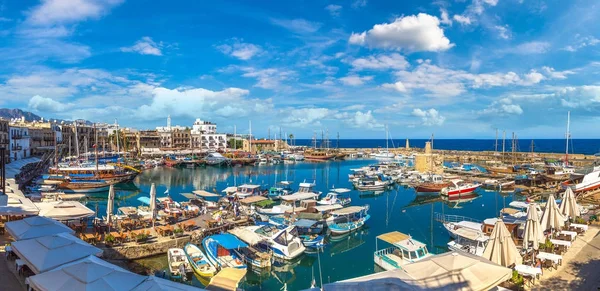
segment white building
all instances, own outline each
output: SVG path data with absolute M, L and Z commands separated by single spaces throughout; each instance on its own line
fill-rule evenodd
M 180 126 L 172 126 L 170 116 L 167 117 L 167 126 L 163 127 L 157 127 L 156 129 L 160 138 L 161 147 L 165 148 L 180 147 L 184 144 L 181 138 L 182 135 L 190 139 L 188 143 L 192 148 L 199 149 L 203 151 L 210 152 L 221 150 L 226 150 L 227 144 L 226 134 L 218 134 L 216 124 L 208 121 L 203 121 L 200 119 L 196 119 L 192 126 L 191 131 L 189 128 Z M 179 141 L 174 140 L 178 135 Z
M 11 162 L 29 157 L 31 155 L 30 144 L 30 139 L 29 130 L 26 126 L 11 124 L 9 124 L 9 140 L 10 160 Z

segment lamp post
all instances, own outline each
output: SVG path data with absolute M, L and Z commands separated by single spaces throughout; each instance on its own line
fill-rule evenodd
M 6 206 L 8 201 L 8 197 L 6 195 L 6 150 L 5 146 L 0 146 L 0 166 L 1 170 L 0 175 L 0 179 L 2 184 L 1 187 L 2 191 L 2 195 L 0 195 L 0 206 Z

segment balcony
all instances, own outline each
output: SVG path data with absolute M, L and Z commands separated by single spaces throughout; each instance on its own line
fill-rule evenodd
M 12 135 L 12 139 L 14 140 L 17 139 L 21 139 L 29 137 L 26 135 L 18 134 L 14 134 L 16 135 Z
M 16 150 L 22 150 L 22 146 L 20 145 L 13 145 L 11 148 L 11 150 L 15 151 Z
M 42 139 L 45 141 L 54 141 L 54 139 L 55 138 L 46 136 Z

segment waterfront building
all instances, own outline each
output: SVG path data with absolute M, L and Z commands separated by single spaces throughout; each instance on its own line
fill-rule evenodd
M 26 158 L 31 156 L 29 128 L 24 125 L 19 124 L 19 121 L 25 122 L 23 118 L 18 121 L 12 122 L 9 125 L 9 139 L 10 144 L 9 148 L 10 152 L 10 162 Z
M 203 121 L 197 118 L 192 126 L 192 128 L 180 126 L 172 126 L 170 115 L 167 119 L 167 127 L 157 127 L 156 131 L 160 141 L 160 148 L 171 149 L 198 149 L 205 152 L 224 151 L 227 147 L 226 134 L 218 134 L 216 128 L 216 124 L 208 121 Z
M 51 122 L 42 120 L 24 124 L 29 128 L 29 132 L 31 141 L 30 143 L 31 153 L 32 156 L 41 156 L 46 153 L 51 152 L 55 149 L 55 138 L 57 143 L 62 143 L 62 132 L 59 126 Z
M 422 173 L 428 173 L 443 174 L 443 156 L 437 154 L 433 154 L 432 147 L 430 142 L 426 142 L 425 149 L 425 154 L 419 154 L 415 155 L 415 170 Z
M 251 140 L 245 139 L 243 142 L 243 146 L 242 150 L 248 152 L 255 153 L 264 152 L 277 151 L 275 152 L 286 150 L 290 147 L 286 142 L 282 140 L 260 139 L 249 141 Z M 249 147 L 251 143 L 251 148 Z
M 158 150 L 161 146 L 161 138 L 157 130 L 140 130 L 138 133 L 138 147 L 141 152 L 149 152 Z
M 0 148 L 4 147 L 6 149 L 5 153 L 5 157 L 8 162 L 9 158 L 9 129 L 9 124 L 8 120 L 0 118 Z

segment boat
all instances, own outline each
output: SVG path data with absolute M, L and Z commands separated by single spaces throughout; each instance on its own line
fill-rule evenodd
M 418 184 L 415 188 L 416 193 L 435 193 L 439 192 L 444 188 L 450 186 L 451 184 L 443 181 L 443 177 L 439 175 L 433 175 L 430 177 L 430 181 Z
M 486 235 L 481 231 L 476 230 L 468 228 L 460 228 L 455 230 L 456 238 L 453 240 L 447 243 L 448 249 L 457 251 L 461 251 L 469 253 L 478 256 L 482 256 L 485 249 L 489 240 L 489 236 Z
M 488 179 L 487 181 L 486 179 L 482 185 L 483 189 L 502 190 L 513 190 L 515 186 L 515 181 L 513 180 L 504 180 Z
M 187 243 L 184 248 L 185 255 L 189 261 L 194 272 L 198 275 L 202 277 L 210 278 L 216 274 L 217 270 L 213 264 L 209 261 L 203 251 L 197 246 L 191 243 Z
M 245 228 L 255 233 L 264 241 L 273 252 L 273 256 L 287 260 L 291 260 L 301 255 L 306 250 L 301 240 L 290 231 L 294 227 L 289 227 L 282 229 L 269 225 L 264 225 L 260 226 L 250 226 Z
M 306 208 L 301 206 L 302 201 L 315 199 L 318 195 L 314 193 L 297 193 L 289 195 L 281 196 L 281 204 L 273 206 L 272 208 L 256 208 L 256 211 L 260 214 L 271 216 L 274 215 L 280 215 L 288 213 L 299 212 L 308 210 Z
M 243 269 L 247 268 L 242 258 L 236 249 L 247 247 L 247 244 L 243 242 L 233 235 L 228 233 L 224 234 L 219 234 L 206 237 L 202 240 L 202 244 L 206 252 L 207 258 L 212 264 L 220 269 L 228 267 Z
M 133 167 L 122 165 L 114 165 L 90 163 L 84 163 L 79 165 L 65 164 L 60 164 L 55 167 L 49 169 L 50 175 L 44 175 L 42 178 L 49 181 L 54 180 L 63 181 L 69 179 L 82 180 L 80 181 L 89 180 L 95 180 L 100 179 L 112 184 L 128 182 L 132 181 L 141 171 Z
M 230 160 L 219 153 L 213 152 L 214 153 L 209 153 L 204 159 L 205 163 L 208 165 L 217 166 L 225 164 L 229 162 Z
M 488 172 L 496 174 L 512 174 L 515 172 L 513 166 L 503 165 L 497 165 L 499 166 L 495 166 L 485 167 L 485 170 Z
M 168 265 L 171 277 L 178 278 L 185 278 L 193 272 L 193 269 L 191 268 L 186 255 L 183 249 L 175 248 L 170 248 L 167 253 L 168 255 Z
M 243 227 L 238 227 L 228 230 L 228 233 L 233 235 L 249 245 L 244 248 L 239 248 L 233 251 L 238 252 L 247 264 L 262 269 L 271 267 L 274 261 L 273 251 L 269 249 L 267 243 L 256 233 Z
M 298 191 L 295 193 L 293 194 L 302 193 L 306 193 L 315 194 L 317 197 L 321 195 L 323 193 L 319 191 L 315 191 L 314 188 L 316 187 L 316 183 L 315 182 L 311 183 L 305 181 L 299 184 L 299 186 Z
M 164 163 L 166 167 L 179 167 L 182 163 L 182 161 L 181 160 L 171 159 L 166 159 Z
M 452 185 L 444 188 L 440 191 L 441 195 L 450 197 L 463 195 L 464 194 L 468 194 L 473 192 L 478 188 L 480 187 L 480 184 L 465 183 L 463 180 L 457 179 L 453 179 L 455 180 L 451 180 Z
M 171 197 L 161 197 L 156 199 L 161 203 L 163 207 L 163 211 L 169 215 L 178 215 L 182 214 L 182 210 L 180 207 L 182 206 L 177 202 L 172 200 Z
M 237 191 L 231 196 L 236 196 L 239 198 L 245 198 L 251 196 L 258 196 L 262 194 L 260 190 L 261 185 L 255 185 L 245 184 L 237 187 Z
M 341 194 L 346 193 L 351 191 L 350 189 L 342 188 L 334 188 L 322 199 L 316 202 L 321 205 L 328 205 L 339 204 L 343 206 L 350 204 L 351 200 L 351 198 L 350 197 L 342 198 L 337 197 Z
M 404 265 L 419 261 L 432 256 L 428 251 L 426 245 L 414 239 L 409 235 L 394 230 L 393 232 L 382 234 L 376 237 L 376 250 L 374 253 L 374 260 L 375 264 L 384 269 L 389 271 L 390 270 L 401 269 Z M 377 249 L 377 240 L 381 240 L 393 246 L 382 249 Z
M 289 181 L 282 181 L 278 183 L 281 187 L 272 187 L 270 188 L 268 193 L 268 197 L 273 200 L 279 200 L 281 196 L 290 194 L 292 191 L 291 187 L 290 187 L 293 182 Z
M 304 219 L 300 219 L 292 224 L 296 227 L 292 231 L 297 231 L 297 236 L 301 239 L 304 246 L 313 248 L 316 247 L 320 247 L 324 245 L 324 235 L 322 234 L 324 230 L 324 224 L 314 220 Z
M 340 235 L 348 233 L 356 230 L 362 227 L 369 218 L 370 220 L 370 216 L 367 212 L 369 208 L 367 204 L 367 206 L 353 206 L 345 208 L 331 212 L 331 217 L 326 220 L 329 229 L 333 235 Z
M 324 151 L 312 150 L 308 150 L 304 152 L 304 158 L 305 160 L 318 161 L 325 161 L 333 159 L 336 156 Z
M 61 190 L 66 193 L 89 193 L 104 192 L 109 190 L 110 184 L 103 180 L 82 180 L 84 181 L 76 180 L 68 180 L 59 184 L 57 188 Z
M 354 184 L 355 188 L 360 191 L 381 191 L 386 189 L 389 185 L 389 183 L 378 179 L 360 179 L 359 181 Z
M 577 194 L 589 191 L 592 191 L 600 188 L 600 166 L 596 166 L 590 173 L 584 175 L 583 177 L 579 179 L 566 181 L 561 184 L 562 188 L 565 189 L 570 188 Z

